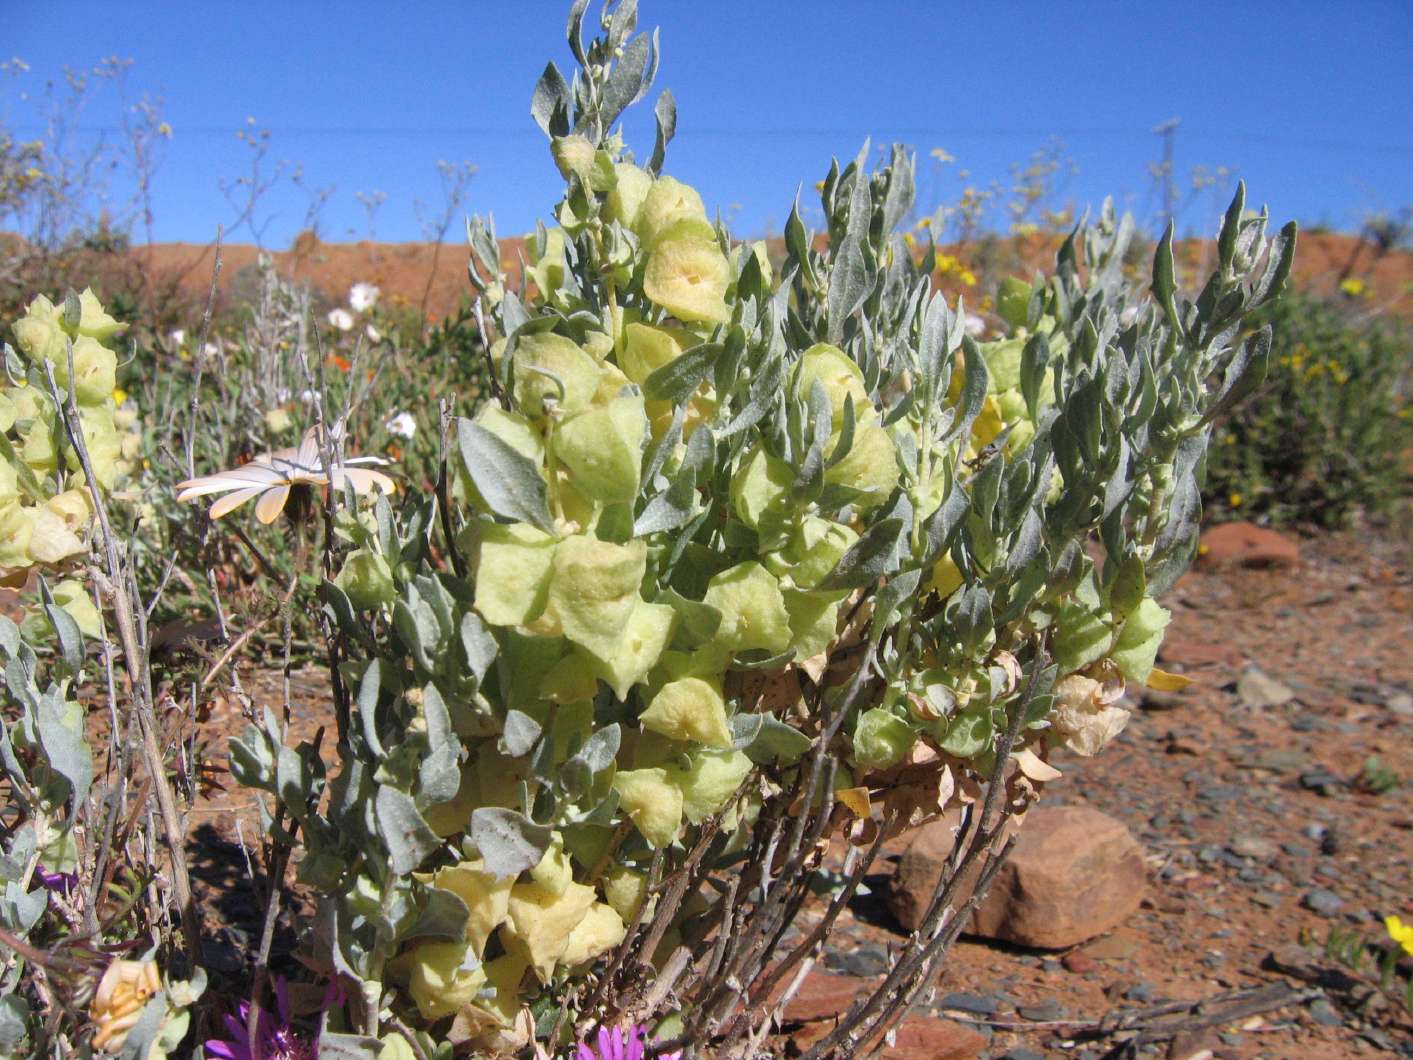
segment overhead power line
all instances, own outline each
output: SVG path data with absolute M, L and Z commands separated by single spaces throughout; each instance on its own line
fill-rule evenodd
M 896 138 L 922 143 L 944 143 L 962 139 L 1038 140 L 1052 139 L 1121 139 L 1141 143 L 1153 134 L 1153 130 L 1129 127 L 1029 128 L 963 127 L 791 127 L 772 128 L 700 127 L 679 132 L 678 139 L 789 140 L 880 137 Z M 520 125 L 415 127 L 407 126 L 257 126 L 261 130 L 281 138 L 414 139 L 472 138 L 539 138 L 543 135 L 535 128 Z M 1374 155 L 1413 156 L 1413 144 L 1310 138 L 1241 130 L 1203 130 L 1185 124 L 1184 135 L 1189 140 L 1271 145 L 1299 150 Z M 173 126 L 175 137 L 231 137 L 248 126 L 178 125 Z M 71 131 L 88 135 L 120 135 L 124 130 L 118 125 L 75 126 Z M 43 126 L 16 125 L 15 132 L 28 136 L 44 132 Z

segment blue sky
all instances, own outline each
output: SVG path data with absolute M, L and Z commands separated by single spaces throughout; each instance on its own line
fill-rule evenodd
M 865 139 L 905 142 L 918 150 L 924 206 L 955 199 L 963 184 L 1005 180 L 1008 166 L 1058 138 L 1078 171 L 1063 179 L 1059 200 L 1095 205 L 1108 193 L 1150 222 L 1160 202 L 1147 167 L 1160 156 L 1154 125 L 1178 116 L 1175 171 L 1184 190 L 1193 166 L 1229 166 L 1277 216 L 1353 229 L 1367 215 L 1413 203 L 1413 3 L 1340 1 L 1121 3 L 718 0 L 643 0 L 640 24 L 663 28 L 658 87 L 671 87 L 679 104 L 679 131 L 666 170 L 696 186 L 742 236 L 780 229 L 799 184 L 808 198 L 833 155 L 852 157 Z M 494 214 L 501 234 L 525 231 L 554 204 L 557 181 L 545 141 L 528 116 L 529 95 L 547 58 L 570 68 L 560 0 L 379 2 L 124 0 L 2 0 L 7 51 L 32 67 L 23 79 L 0 81 L 0 116 L 32 132 L 32 114 L 18 92 L 107 55 L 131 57 L 128 93 L 161 95 L 172 130 L 154 184 L 154 237 L 205 242 L 233 213 L 218 187 L 248 171 L 248 151 L 234 135 L 251 118 L 270 134 L 267 174 L 281 158 L 301 166 L 307 186 L 334 188 L 321 216 L 321 234 L 334 241 L 367 237 L 368 217 L 356 194 L 385 193 L 373 227 L 379 240 L 419 239 L 416 199 L 437 210 L 439 159 L 476 164 L 467 209 Z M 285 177 L 261 198 L 258 216 L 267 246 L 286 247 L 304 219 L 308 198 Z M 118 124 L 118 103 L 104 95 L 76 119 L 82 138 Z M 1206 229 L 1222 203 L 1209 191 L 1190 200 L 1180 218 L 1185 227 Z M 628 139 L 645 158 L 652 141 L 650 102 L 627 120 Z M 958 161 L 941 167 L 927 156 L 932 147 L 943 147 Z

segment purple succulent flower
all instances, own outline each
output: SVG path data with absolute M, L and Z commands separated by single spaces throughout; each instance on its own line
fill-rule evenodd
M 42 886 L 51 891 L 67 896 L 77 889 L 78 883 L 77 873 L 50 872 L 45 870 L 42 866 L 37 866 L 34 874 Z
M 318 1052 L 318 1043 L 298 1036 L 292 1028 L 287 983 L 283 977 L 276 976 L 274 982 L 276 1001 L 275 1013 L 262 1008 L 257 1021 L 256 1041 L 252 1041 L 248 1032 L 249 1002 L 241 1002 L 236 1013 L 224 1016 L 224 1023 L 228 1038 L 207 1040 L 204 1044 L 206 1056 L 221 1060 L 314 1060 Z M 332 989 L 325 1005 L 333 1000 L 334 994 Z
M 631 1026 L 626 1033 L 620 1028 L 599 1027 L 596 1046 L 592 1048 L 585 1041 L 577 1045 L 572 1060 L 644 1060 L 648 1055 L 648 1039 L 646 1029 L 640 1024 Z M 676 1052 L 655 1054 L 659 1060 L 680 1060 L 681 1050 Z

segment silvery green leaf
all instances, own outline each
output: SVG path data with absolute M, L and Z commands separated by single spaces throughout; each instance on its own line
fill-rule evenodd
M 566 36 L 572 52 L 581 65 L 587 64 L 588 60 L 583 44 L 582 31 L 582 25 L 585 12 L 588 6 L 589 0 L 573 0 L 566 25 Z
M 575 818 L 571 818 L 569 823 L 576 824 L 584 824 L 599 827 L 608 827 L 612 825 L 618 809 L 619 797 L 617 790 L 609 789 L 608 793 L 587 812 Z
M 1210 406 L 1203 417 L 1203 422 L 1211 422 L 1252 394 L 1264 381 L 1268 373 L 1272 341 L 1272 327 L 1267 324 L 1241 344 L 1224 371 L 1222 382 Z
M 966 653 L 973 653 L 992 629 L 991 595 L 983 585 L 976 585 L 963 590 L 956 598 L 955 604 L 948 608 L 952 618 L 952 626 Z
M 1020 372 L 1020 388 L 1031 420 L 1038 420 L 1040 391 L 1050 359 L 1049 340 L 1045 334 L 1037 332 L 1028 339 L 1023 348 Z
M 64 609 L 53 603 L 45 605 L 45 611 L 55 631 L 64 665 L 70 673 L 77 674 L 82 667 L 83 653 L 83 638 L 76 621 Z
M 996 456 L 989 460 L 971 480 L 972 507 L 982 525 L 989 527 L 992 523 L 992 515 L 998 499 L 1006 464 L 1003 458 Z
M 956 532 L 961 526 L 971 507 L 971 499 L 959 481 L 954 479 L 946 496 L 937 509 L 929 516 L 924 525 L 927 542 L 927 562 L 932 563 L 949 547 Z
M 891 578 L 881 587 L 876 595 L 875 609 L 871 625 L 871 638 L 875 641 L 880 640 L 888 628 L 895 625 L 899 616 L 899 609 L 902 604 L 916 595 L 921 579 L 922 572 L 919 567 L 900 573 Z
M 614 65 L 603 88 L 601 118 L 605 131 L 614 123 L 627 107 L 642 97 L 651 81 L 647 76 L 649 64 L 653 54 L 652 41 L 646 34 L 640 34 L 626 44 Z
M 366 641 L 367 631 L 366 623 L 358 617 L 346 593 L 334 582 L 326 579 L 320 585 L 318 591 L 340 632 L 358 641 Z
M 1164 553 L 1190 538 L 1195 538 L 1201 511 L 1200 485 L 1196 474 L 1205 456 L 1208 438 L 1205 433 L 1186 437 L 1179 443 L 1177 455 L 1173 466 L 1171 495 L 1166 516 L 1166 522 L 1159 531 L 1155 540 L 1155 555 Z
M 948 441 L 958 436 L 965 437 L 983 407 L 987 393 L 989 374 L 985 360 L 974 340 L 969 335 L 963 337 L 964 369 L 962 392 L 957 406 L 958 414 L 942 441 Z
M 856 427 L 856 413 L 852 394 L 847 394 L 845 401 L 838 440 L 828 457 L 826 468 L 831 468 L 837 465 L 847 457 L 853 446 Z
M 686 350 L 679 356 L 651 373 L 643 384 L 644 395 L 649 399 L 670 401 L 676 403 L 685 403 L 711 372 L 716 359 L 723 350 L 719 343 L 701 343 Z
M 883 233 L 891 233 L 912 208 L 915 194 L 915 162 L 900 144 L 894 144 L 888 169 L 889 179 L 883 206 Z
M 9 618 L 0 614 L 0 648 L 8 658 L 18 653 L 20 642 L 20 635 L 18 626 Z
M 0 996 L 0 1053 L 16 1054 L 28 1031 L 27 1023 L 30 1013 L 29 1007 L 24 998 L 14 992 Z
M 621 733 L 619 723 L 614 723 L 592 733 L 570 760 L 581 763 L 592 776 L 603 772 L 613 765 L 621 743 Z
M 498 652 L 497 642 L 477 613 L 468 610 L 463 614 L 460 626 L 461 641 L 467 662 L 478 683 L 482 681 L 495 659 Z
M 412 872 L 441 845 L 441 841 L 428 826 L 417 809 L 412 796 L 385 783 L 379 787 L 375 799 L 375 811 L 379 832 L 388 850 L 391 867 L 396 874 L 404 876 Z
M 698 647 L 710 641 L 714 636 L 722 620 L 722 614 L 719 609 L 703 602 L 689 599 L 669 588 L 659 593 L 655 602 L 670 605 L 677 614 L 676 639 L 691 647 Z
M 569 132 L 569 111 L 571 103 L 570 89 L 554 63 L 550 62 L 546 67 L 532 95 L 531 114 L 536 123 L 548 137 L 560 136 Z
M 381 687 L 381 662 L 375 657 L 367 665 L 360 679 L 356 700 L 357 709 L 362 733 L 373 755 L 380 759 L 386 757 L 386 753 L 381 744 L 377 731 L 377 709 Z
M 551 841 L 552 829 L 548 826 L 535 824 L 522 813 L 499 807 L 481 807 L 473 812 L 471 820 L 471 839 L 484 860 L 487 869 L 498 879 L 510 878 L 538 864 Z
M 863 303 L 873 288 L 873 271 L 866 245 L 872 210 L 868 176 L 860 169 L 855 170 L 850 196 L 848 220 L 843 239 L 835 250 L 831 264 L 827 296 L 829 341 L 837 345 L 843 339 L 844 323 Z
M 74 290 L 70 289 L 65 294 L 63 311 L 64 325 L 70 331 L 76 330 L 81 323 L 82 315 L 82 309 L 79 296 Z
M 1176 329 L 1181 329 L 1181 321 L 1177 309 L 1175 298 L 1176 287 L 1173 251 L 1173 225 L 1170 221 L 1155 251 L 1153 269 L 1152 288 L 1155 298 L 1167 317 L 1170 326 Z
M 784 652 L 774 653 L 767 649 L 751 649 L 738 652 L 734 655 L 730 664 L 730 669 L 745 670 L 772 671 L 781 669 L 795 658 L 795 649 L 787 648 Z
M 1106 483 L 1102 517 L 1107 518 L 1116 511 L 1128 499 L 1136 482 L 1132 474 L 1132 455 L 1126 438 L 1121 433 L 1118 437 L 1118 452 L 1117 465 Z
M 1278 236 L 1272 241 L 1266 270 L 1254 286 L 1252 293 L 1253 300 L 1252 307 L 1261 306 L 1275 299 L 1284 289 L 1292 268 L 1298 233 L 1298 222 L 1292 221 L 1284 226 Z
M 821 590 L 852 589 L 869 585 L 891 572 L 899 538 L 904 529 L 902 520 L 898 518 L 887 518 L 870 527 L 839 561 L 829 575 L 816 587 Z
M 949 346 L 949 336 L 952 324 L 952 315 L 942 294 L 938 293 L 932 296 L 928 303 L 924 314 L 918 350 L 918 369 L 921 379 L 929 385 L 933 394 L 945 394 L 950 373 Z
M 378 1060 L 386 1046 L 380 1039 L 356 1034 L 323 1032 L 320 1036 L 318 1043 L 318 1060 Z
M 743 750 L 756 764 L 789 764 L 797 761 L 811 747 L 811 740 L 796 729 L 768 714 L 754 715 L 738 715 L 732 719 L 733 745 L 739 750 Z M 760 723 L 756 729 L 754 720 L 758 718 Z M 742 746 L 742 741 L 748 738 L 750 742 Z
M 675 134 L 676 114 L 675 98 L 669 89 L 664 89 L 659 96 L 654 108 L 656 130 L 654 147 L 647 169 L 655 176 L 660 174 L 665 157 L 666 147 Z
M 541 726 L 536 720 L 519 710 L 512 709 L 507 712 L 500 741 L 503 752 L 513 758 L 519 758 L 529 753 L 540 738 Z
M 643 537 L 658 532 L 677 529 L 689 523 L 696 513 L 696 475 L 689 469 L 678 474 L 666 490 L 651 498 L 632 526 L 632 537 Z
M 146 1003 L 138 1020 L 129 1030 L 123 1040 L 119 1055 L 122 1060 L 138 1060 L 148 1055 L 150 1048 L 159 1034 L 169 1011 L 169 1003 L 165 992 L 159 992 Z
M 260 729 L 252 725 L 248 727 L 244 738 L 233 738 L 230 743 L 231 771 L 236 780 L 243 786 L 273 792 L 275 788 L 275 758 L 266 738 Z
M 812 268 L 809 263 L 809 237 L 799 213 L 798 193 L 785 227 L 785 242 L 790 261 L 794 262 L 801 270 L 801 277 L 812 287 L 814 282 Z
M 424 903 L 412 927 L 403 938 L 427 937 L 457 940 L 464 938 L 469 911 L 464 900 L 452 891 L 436 887 L 427 887 Z
M 546 485 L 538 467 L 527 458 L 491 432 L 465 418 L 458 420 L 458 438 L 460 451 L 468 473 L 487 504 L 495 514 L 511 520 L 530 523 L 544 530 L 552 529 L 553 522 L 546 503 Z
M 668 456 L 674 453 L 681 437 L 688 407 L 687 403 L 680 403 L 675 406 L 669 426 L 660 439 L 650 442 L 645 452 L 640 482 L 651 484 L 661 470 Z
M 93 778 L 93 764 L 90 750 L 82 734 L 76 732 L 64 723 L 62 716 L 57 710 L 46 709 L 41 709 L 37 722 L 39 740 L 50 767 L 68 782 L 75 812 L 86 798 Z
M 47 907 L 49 893 L 41 887 L 29 892 L 24 891 L 17 882 L 7 882 L 4 889 L 4 914 L 3 919 L 6 926 L 21 934 L 27 933 L 34 925 Z
M 1006 573 L 1013 577 L 1018 576 L 1039 553 L 1044 541 L 1044 521 L 1039 511 L 1032 507 L 1026 513 L 1006 560 Z
M 1140 604 L 1147 592 L 1147 586 L 1143 560 L 1136 552 L 1127 557 L 1120 563 L 1112 583 L 1108 588 L 1108 601 L 1111 612 L 1117 617 L 1126 616 Z

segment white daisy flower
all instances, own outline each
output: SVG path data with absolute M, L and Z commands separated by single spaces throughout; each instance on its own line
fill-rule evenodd
M 354 317 L 345 309 L 339 306 L 328 313 L 327 318 L 328 324 L 338 330 L 348 332 L 354 325 Z
M 369 283 L 361 282 L 353 285 L 349 294 L 349 303 L 353 310 L 360 313 L 366 312 L 375 306 L 380 295 L 380 289 L 375 285 Z
M 184 343 L 186 336 L 184 329 L 176 329 L 168 333 L 168 339 L 173 345 L 180 346 Z
M 416 433 L 417 425 L 415 420 L 410 413 L 404 411 L 398 413 L 386 422 L 385 429 L 393 435 L 407 439 L 411 439 Z
M 365 328 L 365 333 L 368 340 L 374 343 L 379 343 L 382 339 L 380 331 L 370 323 Z
M 208 509 L 210 518 L 217 519 L 252 500 L 256 500 L 256 517 L 263 524 L 271 524 L 283 511 L 293 485 L 329 486 L 341 491 L 347 483 L 359 494 L 368 493 L 375 489 L 385 494 L 393 494 L 397 487 L 389 476 L 368 466 L 389 464 L 388 460 L 370 456 L 348 458 L 330 476 L 323 470 L 316 428 L 311 427 L 297 448 L 285 448 L 261 455 L 240 467 L 178 483 L 177 501 L 186 501 L 219 493 L 224 494 Z

